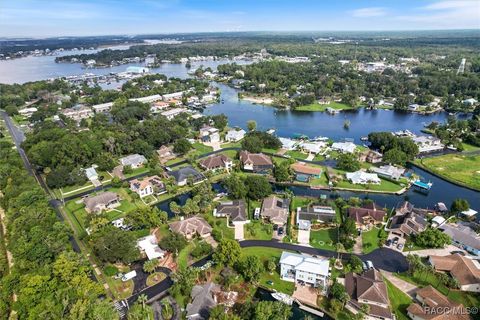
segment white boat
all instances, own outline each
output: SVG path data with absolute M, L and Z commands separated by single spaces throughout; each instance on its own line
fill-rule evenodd
M 284 293 L 278 292 L 274 292 L 270 294 L 272 295 L 272 297 L 277 300 L 288 305 L 292 305 L 294 301 L 294 299 L 290 296 Z

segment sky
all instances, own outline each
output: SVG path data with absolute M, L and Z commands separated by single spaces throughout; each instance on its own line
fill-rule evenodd
M 201 32 L 268 31 L 363 31 L 459 29 L 480 29 L 480 0 L 382 0 L 274 0 L 0 0 L 0 37 L 35 37 L 137 34 L 151 34 Z

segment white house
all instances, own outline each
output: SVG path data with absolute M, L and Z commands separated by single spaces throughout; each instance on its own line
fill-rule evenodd
M 89 179 L 90 181 L 97 180 L 98 180 L 98 175 L 95 169 L 96 168 L 92 166 L 92 167 L 85 169 L 85 174 L 88 180 Z
M 352 172 L 354 173 L 348 172 L 346 174 L 346 178 L 354 184 L 368 184 L 370 183 L 375 184 L 379 184 L 382 182 L 381 181 L 377 174 L 373 173 L 368 173 L 364 171 L 358 170 L 360 171 Z
M 242 129 L 238 130 L 233 129 L 228 131 L 225 137 L 225 141 L 234 142 L 236 142 L 244 138 L 245 134 L 246 134 L 245 130 Z
M 472 106 L 473 105 L 477 103 L 478 102 L 477 100 L 473 98 L 468 98 L 470 99 L 466 99 L 462 101 L 463 104 Z
M 331 148 L 336 151 L 338 151 L 342 153 L 354 153 L 356 149 L 356 145 L 354 143 L 350 142 L 336 142 L 332 144 Z
M 303 255 L 286 252 L 282 252 L 280 260 L 280 276 L 282 280 L 298 283 L 304 283 L 312 285 L 314 287 L 321 287 L 325 293 L 326 291 L 328 283 L 329 269 L 329 259 L 327 258 L 321 259 Z
M 220 138 L 219 129 L 209 126 L 205 126 L 201 128 L 200 127 L 199 133 L 200 139 L 204 142 L 211 142 L 209 143 L 215 142 L 219 142 Z
M 416 136 L 412 137 L 413 142 L 418 146 L 419 150 L 420 153 L 431 152 L 436 151 L 443 150 L 445 146 L 441 143 L 441 140 L 435 137 L 431 136 Z
M 113 102 L 107 102 L 109 103 L 105 103 L 94 105 L 92 106 L 92 110 L 93 109 L 95 113 L 106 113 L 110 111 L 113 105 Z
M 395 180 L 399 180 L 402 175 L 404 174 L 405 170 L 404 168 L 394 166 L 390 165 L 383 165 L 385 166 L 375 167 L 371 167 L 370 170 L 375 173 L 381 176 L 391 179 Z
M 31 107 L 29 108 L 25 108 L 18 111 L 20 115 L 27 117 L 31 117 L 33 113 L 37 112 L 39 110 L 35 107 Z
M 133 154 L 119 159 L 122 166 L 129 166 L 134 169 L 140 167 L 147 162 L 146 158 L 142 155 L 137 154 Z
M 135 179 L 130 182 L 130 188 L 132 191 L 137 193 L 140 197 L 141 198 L 151 195 L 154 193 L 152 184 L 148 179 L 142 180 Z
M 301 142 L 299 146 L 300 146 L 300 148 L 307 152 L 315 154 L 319 154 L 321 151 L 321 150 L 325 148 L 327 144 L 325 141 L 313 141 L 311 142 Z
M 171 120 L 178 115 L 182 113 L 188 112 L 186 108 L 173 108 L 175 109 L 168 110 L 161 113 L 161 115 L 166 117 L 169 120 Z
M 297 141 L 287 138 L 280 137 L 278 138 L 282 145 L 282 149 L 289 150 L 293 150 L 296 148 L 297 142 Z
M 144 252 L 149 260 L 156 259 L 163 259 L 166 252 L 159 248 L 155 235 L 150 235 L 145 237 L 144 237 L 137 240 L 137 246 L 140 250 L 140 251 Z

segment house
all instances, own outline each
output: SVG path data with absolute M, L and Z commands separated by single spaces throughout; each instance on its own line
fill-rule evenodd
M 431 136 L 414 136 L 413 138 L 412 136 L 412 141 L 417 145 L 419 149 L 419 153 L 425 153 L 439 151 L 444 149 L 445 147 L 441 142 L 441 140 L 435 137 Z
M 180 92 L 176 92 L 168 94 L 164 94 L 162 97 L 162 100 L 167 101 L 173 99 L 182 99 L 184 92 L 182 91 Z
M 235 142 L 239 141 L 244 138 L 245 134 L 246 134 L 245 130 L 241 129 L 238 130 L 234 129 L 233 129 L 228 131 L 225 137 L 225 141 L 230 142 Z
M 105 103 L 94 105 L 92 106 L 92 110 L 93 109 L 95 113 L 108 113 L 111 109 L 113 106 L 113 102 L 107 102 L 109 103 Z
M 468 98 L 470 99 L 466 99 L 461 102 L 465 105 L 471 106 L 475 105 L 478 101 L 477 100 L 473 98 Z
M 89 179 L 91 181 L 98 181 L 99 178 L 95 168 L 93 165 L 92 167 L 85 169 L 85 174 L 88 180 Z
M 280 260 L 280 278 L 285 281 L 301 284 L 307 284 L 317 288 L 321 288 L 324 293 L 326 292 L 328 286 L 329 270 L 329 259 L 325 258 L 321 259 L 299 254 L 283 251 Z
M 157 101 L 161 99 L 162 98 L 161 95 L 157 94 L 153 95 L 147 96 L 144 97 L 134 98 L 129 99 L 129 101 L 133 101 L 138 102 L 149 104 Z
M 408 110 L 411 111 L 417 111 L 420 107 L 420 105 L 416 104 L 412 104 L 408 105 Z
M 399 204 L 396 209 L 396 213 L 391 219 L 390 230 L 395 234 L 405 237 L 412 235 L 416 235 L 423 231 L 427 228 L 428 224 L 425 218 L 421 215 L 415 212 L 412 204 L 406 201 Z
M 79 122 L 83 119 L 87 119 L 92 117 L 95 115 L 90 107 L 84 106 L 83 105 L 77 107 L 69 108 L 61 110 L 61 112 L 64 116 L 73 120 L 77 122 Z
M 360 153 L 359 157 L 359 161 L 363 162 L 374 163 L 378 163 L 382 161 L 383 157 L 384 156 L 380 153 L 376 151 L 370 149 Z
M 135 179 L 130 181 L 130 189 L 138 194 L 142 198 L 150 195 L 157 194 L 161 194 L 166 192 L 166 186 L 158 176 L 151 176 L 141 179 L 143 180 Z
M 299 146 L 303 151 L 314 154 L 319 154 L 327 145 L 328 144 L 324 141 L 307 141 L 299 143 Z
M 348 217 L 353 219 L 356 223 L 357 227 L 363 228 L 368 227 L 375 224 L 383 223 L 384 219 L 387 214 L 384 210 L 380 209 L 374 202 L 363 207 L 349 207 L 347 210 Z
M 308 207 L 297 207 L 297 213 L 296 218 L 299 229 L 305 230 L 309 230 L 312 222 L 317 222 L 325 224 L 336 223 L 336 211 L 332 207 L 328 206 L 317 205 L 313 205 Z
M 367 304 L 369 307 L 369 311 L 367 315 L 367 319 L 395 319 L 389 307 L 390 303 L 386 285 L 380 272 L 373 268 L 359 275 L 351 272 L 345 275 L 345 287 L 347 294 L 352 298 L 348 301 L 346 306 L 348 310 L 355 314 L 356 314 L 360 311 L 363 304 Z
M 472 259 L 456 254 L 452 254 L 447 256 L 429 256 L 428 261 L 433 266 L 436 271 L 449 273 L 454 278 L 458 281 L 460 291 L 476 292 L 480 292 L 480 261 Z
M 170 107 L 170 105 L 168 102 L 162 101 L 158 101 L 154 103 L 153 103 L 151 107 L 150 108 L 150 112 L 154 114 L 156 114 L 162 112 L 162 110 L 164 110 Z
M 137 240 L 137 246 L 140 250 L 142 252 L 147 256 L 148 260 L 157 259 L 163 259 L 165 255 L 165 251 L 164 251 L 158 246 L 158 242 L 156 236 L 154 235 L 148 235 L 148 236 L 141 238 Z
M 251 171 L 255 173 L 266 173 L 273 170 L 273 163 L 271 159 L 267 155 L 260 153 L 250 153 L 247 151 L 240 151 L 240 161 L 242 165 L 243 170 L 247 171 Z
M 404 174 L 405 170 L 404 168 L 399 167 L 391 165 L 382 165 L 384 166 L 376 167 L 371 167 L 370 170 L 380 176 L 393 180 L 399 180 L 402 175 Z
M 218 217 L 229 217 L 229 221 L 234 222 L 232 223 L 239 222 L 243 222 L 247 221 L 247 215 L 245 203 L 243 200 L 235 200 L 231 201 L 222 202 L 213 210 L 213 216 Z
M 218 304 L 214 291 L 221 291 L 220 287 L 212 282 L 207 283 L 202 285 L 195 285 L 192 289 L 191 293 L 191 297 L 192 303 L 187 304 L 186 311 L 186 320 L 205 320 L 209 318 L 210 309 L 214 307 Z
M 175 171 L 171 171 L 167 173 L 169 176 L 174 177 L 176 182 L 178 186 L 183 186 L 187 184 L 188 180 L 188 179 L 192 179 L 192 183 L 194 184 L 199 183 L 204 180 L 205 180 L 205 176 L 201 173 L 196 170 L 192 167 L 191 166 L 187 166 L 179 169 Z
M 133 154 L 119 159 L 122 166 L 129 166 L 133 169 L 135 169 L 141 167 L 147 162 L 146 158 L 142 155 L 137 154 Z
M 438 291 L 430 285 L 416 291 L 416 299 L 418 302 L 411 303 L 407 309 L 407 313 L 410 318 L 416 320 L 448 320 L 453 319 L 466 320 L 470 319 L 463 305 L 455 302 Z M 441 312 L 431 312 L 436 308 L 443 311 Z
M 30 108 L 26 108 L 18 110 L 18 113 L 23 116 L 28 118 L 32 116 L 33 114 L 34 113 L 38 111 L 39 110 L 35 107 L 28 107 Z
M 99 213 L 104 210 L 109 210 L 120 206 L 120 201 L 119 197 L 116 193 L 112 192 L 102 192 L 102 193 L 84 198 L 83 201 L 85 205 L 85 209 L 87 213 Z
M 173 147 L 171 146 L 164 146 L 166 145 L 162 146 L 157 150 L 157 154 L 159 159 L 161 163 L 164 163 L 176 157 L 176 155 L 173 150 Z
M 210 126 L 204 125 L 199 131 L 199 137 L 202 142 L 207 142 L 211 143 L 220 141 L 220 138 L 219 129 Z
M 296 178 L 296 180 L 304 182 L 307 182 L 311 180 L 309 179 L 315 179 L 320 178 L 323 171 L 320 167 L 317 167 L 311 166 L 301 162 L 297 162 L 293 164 L 292 163 L 291 168 L 295 174 Z
M 233 165 L 233 160 L 223 154 L 216 154 L 218 155 L 213 155 L 203 159 L 199 162 L 199 164 L 203 169 L 208 170 L 213 170 L 213 171 L 221 169 L 228 170 L 232 169 Z
M 326 175 L 329 182 L 330 183 L 340 181 L 343 179 L 341 174 L 340 174 L 336 172 L 330 167 L 326 167 Z
M 456 224 L 447 224 L 445 223 L 439 226 L 440 231 L 441 230 L 452 238 L 452 244 L 471 253 L 477 256 L 480 256 L 480 236 L 473 230 L 467 226 Z
M 331 148 L 336 151 L 338 151 L 342 153 L 354 153 L 356 149 L 356 145 L 354 143 L 350 142 L 336 142 L 332 144 Z
M 287 138 L 280 137 L 278 138 L 282 145 L 282 147 L 281 148 L 285 150 L 294 150 L 296 147 L 298 143 L 297 141 Z
M 169 226 L 171 231 L 181 234 L 188 239 L 192 239 L 193 237 L 197 235 L 203 238 L 210 236 L 212 228 L 205 219 L 199 216 L 193 216 L 193 217 L 170 223 Z
M 376 173 L 368 173 L 364 171 L 360 170 L 359 171 L 353 172 L 354 173 L 348 172 L 346 173 L 346 177 L 351 183 L 356 184 L 380 184 L 381 180 L 380 179 Z
M 173 108 L 175 109 L 168 110 L 160 113 L 161 115 L 165 117 L 169 120 L 171 120 L 180 114 L 183 113 L 187 112 L 187 109 L 185 108 Z
M 443 225 L 446 221 L 446 219 L 441 216 L 434 216 L 431 221 L 432 227 L 438 228 L 439 226 Z
M 460 215 L 468 219 L 473 219 L 473 218 L 478 212 L 476 210 L 469 208 L 470 209 L 461 212 Z
M 261 217 L 268 220 L 272 223 L 277 225 L 282 226 L 287 223 L 288 218 L 289 214 L 289 206 L 290 202 L 289 199 L 285 199 L 275 196 L 271 196 L 264 199 L 262 204 L 261 213 Z
M 332 108 L 333 107 L 328 107 L 325 109 L 327 113 L 332 114 L 332 115 L 340 113 L 340 110 Z

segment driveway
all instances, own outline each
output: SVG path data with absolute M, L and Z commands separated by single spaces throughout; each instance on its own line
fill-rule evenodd
M 309 245 L 310 239 L 310 230 L 298 230 L 298 232 L 297 241 L 300 243 L 298 244 Z
M 384 277 L 388 280 L 396 287 L 401 291 L 409 295 L 410 297 L 415 298 L 415 294 L 418 289 L 418 287 L 397 277 L 393 274 L 390 272 L 382 270 L 381 272 Z
M 396 251 L 401 252 L 405 249 L 405 245 L 406 239 L 401 236 L 398 235 L 393 233 L 394 232 L 390 232 L 387 239 L 387 242 L 389 238 L 392 242 L 392 244 L 389 248 Z M 394 238 L 398 238 L 398 242 L 397 244 L 393 244 Z M 400 250 L 397 246 L 401 244 L 403 245 L 403 248 Z M 386 245 L 383 246 L 387 247 Z
M 236 223 L 234 224 L 235 230 L 234 239 L 237 240 L 243 240 L 244 238 L 244 224 L 242 223 Z
M 429 249 L 410 251 L 404 251 L 403 254 L 406 255 L 411 254 L 415 254 L 421 257 L 426 257 L 432 255 L 445 256 L 450 255 L 452 251 L 463 251 L 467 254 L 468 253 L 453 245 L 449 245 L 444 248 L 440 249 Z

